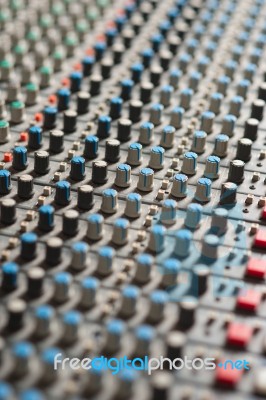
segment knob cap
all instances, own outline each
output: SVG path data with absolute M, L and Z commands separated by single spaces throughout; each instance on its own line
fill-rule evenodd
M 196 153 L 192 152 L 188 152 L 184 154 L 182 169 L 182 172 L 187 175 L 193 175 L 196 173 L 197 167 L 197 159 L 198 157 Z
M 210 201 L 211 197 L 211 180 L 207 178 L 200 178 L 197 183 L 197 185 L 195 195 L 195 199 L 199 201 L 200 202 L 206 202 Z
M 138 183 L 137 186 L 140 191 L 146 191 L 144 192 L 152 191 L 154 183 L 153 184 L 154 176 L 154 172 L 152 169 L 148 168 L 144 168 L 140 170 Z
M 177 198 L 183 198 L 187 196 L 187 186 L 188 178 L 186 175 L 182 174 L 176 174 L 174 177 L 173 181 L 173 185 L 171 191 L 171 195 Z

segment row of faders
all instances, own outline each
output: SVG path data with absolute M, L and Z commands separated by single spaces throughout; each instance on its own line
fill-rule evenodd
M 0 400 L 77 400 L 82 399 L 109 400 L 251 400 L 266 397 L 266 295 L 265 286 L 266 264 L 266 177 L 265 173 L 266 143 L 266 69 L 265 65 L 266 23 L 266 0 L 45 0 L 0 0 L 0 244 L 1 266 L 0 293 Z M 59 352 L 64 357 L 126 357 L 215 358 L 217 366 L 214 370 L 190 369 L 156 371 L 149 377 L 146 371 L 124 370 L 117 374 L 107 370 L 54 369 L 54 359 Z M 221 368 L 223 360 L 247 360 L 250 369 Z

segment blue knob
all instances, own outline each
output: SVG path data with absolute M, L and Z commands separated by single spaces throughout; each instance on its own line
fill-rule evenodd
M 66 311 L 63 316 L 64 339 L 64 341 L 68 342 L 72 342 L 76 340 L 77 339 L 78 329 L 80 325 L 82 320 L 81 315 L 78 311 L 74 310 L 69 310 L 71 311 Z
M 175 247 L 175 254 L 179 257 L 184 258 L 188 256 L 190 251 L 190 247 L 192 239 L 192 235 L 190 231 L 185 229 L 181 229 L 183 230 L 179 230 L 175 235 L 176 242 Z
M 182 198 L 187 196 L 187 184 L 188 178 L 186 175 L 182 174 L 176 174 L 174 177 L 173 181 L 173 185 L 171 191 L 171 195 L 172 195 L 177 198 Z
M 81 71 L 73 71 L 70 75 L 70 89 L 72 93 L 80 91 L 81 87 L 82 79 L 83 79 L 83 75 Z
M 62 88 L 61 88 L 57 91 L 58 103 L 58 110 L 61 111 L 65 110 L 69 108 L 70 98 L 71 93 L 69 89 L 65 87 Z
M 43 121 L 43 125 L 45 129 L 52 129 L 55 127 L 58 110 L 56 107 L 48 106 L 46 108 L 45 106 L 43 113 L 44 117 Z
M 191 102 L 194 92 L 191 88 L 186 88 L 181 91 L 181 97 L 180 106 L 184 108 L 184 110 L 188 110 L 190 108 Z
M 218 93 L 214 93 L 211 95 L 210 104 L 210 111 L 211 111 L 216 115 L 220 113 L 220 109 L 221 107 L 222 101 L 224 97 L 222 93 L 220 93 L 216 92 Z
M 173 275 L 176 277 L 181 267 L 181 265 L 179 261 L 175 258 L 168 258 L 164 261 L 163 266 L 163 275 L 167 277 L 169 277 L 169 275 Z
M 213 179 L 217 179 L 219 176 L 220 162 L 220 158 L 216 156 L 209 156 L 206 161 L 205 169 L 204 171 L 204 175 L 206 178 Z
M 154 124 L 153 125 L 157 126 L 160 125 L 162 116 L 162 113 L 164 108 L 162 104 L 158 103 L 152 105 L 150 111 L 150 122 Z
M 228 76 L 221 76 L 218 80 L 218 92 L 223 93 L 221 94 L 225 95 L 231 81 L 230 77 Z
M 150 275 L 152 267 L 153 259 L 150 255 L 146 253 L 141 253 L 143 254 L 138 255 L 136 259 L 136 267 L 135 280 L 140 283 L 145 283 L 150 279 Z
M 18 271 L 19 269 L 17 264 L 13 262 L 7 262 L 3 264 L 2 271 L 3 275 L 2 280 L 2 289 L 5 291 L 10 291 L 14 290 L 17 286 L 17 281 Z
M 202 74 L 198 71 L 194 71 L 190 74 L 189 81 L 189 87 L 194 90 L 192 91 L 197 91 L 199 83 L 200 83 L 202 76 Z
M 28 147 L 32 148 L 33 149 L 38 149 L 41 147 L 42 143 L 42 128 L 38 126 L 33 126 L 29 128 L 28 135 Z
M 86 265 L 86 260 L 89 249 L 89 247 L 87 243 L 83 242 L 77 242 L 73 244 L 71 249 L 72 251 L 72 257 L 71 266 L 76 270 L 83 270 Z
M 167 293 L 165 291 L 161 290 L 154 290 L 150 295 L 150 302 L 149 319 L 153 322 L 159 322 L 163 317 L 164 309 L 168 299 Z
M 179 14 L 179 12 L 177 8 L 173 7 L 169 9 L 167 13 L 167 16 L 169 20 L 172 24 L 174 23 Z
M 118 32 L 122 32 L 121 31 L 127 20 L 127 17 L 124 15 L 118 15 L 115 19 L 116 26 L 118 30 Z
M 162 207 L 160 218 L 163 224 L 170 224 L 174 223 L 177 215 L 177 204 L 175 200 L 167 199 L 163 202 Z
M 139 325 L 141 326 L 137 327 L 135 332 L 137 339 L 147 342 L 149 342 L 153 339 L 154 335 L 154 331 L 153 328 L 148 325 Z
M 151 143 L 154 130 L 154 126 L 151 122 L 147 121 L 147 122 L 142 123 L 140 127 L 139 142 L 144 145 L 147 145 Z
M 250 86 L 250 81 L 246 79 L 243 79 L 238 83 L 237 88 L 237 94 L 242 97 L 245 98 L 246 98 L 248 90 Z
M 101 42 L 103 41 L 95 43 L 94 48 L 96 61 L 97 61 L 101 60 L 106 50 L 106 46 L 105 42 Z
M 171 112 L 171 116 L 170 125 L 176 128 L 177 129 L 181 128 L 182 124 L 182 121 L 184 114 L 185 111 L 184 108 L 177 106 L 173 108 Z
M 126 317 L 130 317 L 131 316 L 135 313 L 137 302 L 139 295 L 139 289 L 135 286 L 131 285 L 127 285 L 123 290 L 122 293 L 122 297 L 121 314 Z
M 81 286 L 82 290 L 81 305 L 86 308 L 90 307 L 95 303 L 95 299 L 98 287 L 99 287 L 99 280 L 93 277 L 87 277 L 82 280 Z
M 118 33 L 117 29 L 112 27 L 111 27 L 107 29 L 106 28 L 105 34 L 107 45 L 108 46 L 112 46 L 114 42 L 114 40 L 116 37 Z
M 69 291 L 72 279 L 71 275 L 69 273 L 65 272 L 58 272 L 54 277 L 55 288 L 54 295 L 56 301 L 60 303 L 61 303 L 67 300 L 69 296 Z
M 8 194 L 10 191 L 12 187 L 11 182 L 11 176 L 10 171 L 2 169 L 4 170 L 0 170 L 0 194 L 3 195 Z
M 97 136 L 86 136 L 85 140 L 84 153 L 84 157 L 88 159 L 93 159 L 97 157 L 98 153 L 98 146 L 99 140 Z
M 34 389 L 28 389 L 24 391 L 20 394 L 19 400 L 45 400 L 42 393 L 38 390 L 33 388 Z
M 39 215 L 38 228 L 43 231 L 49 231 L 53 229 L 54 227 L 54 207 L 53 207 L 50 205 L 44 205 L 39 208 Z
M 14 148 L 13 153 L 13 160 L 12 165 L 14 169 L 19 170 L 23 170 L 27 167 L 28 163 L 27 158 L 27 150 L 26 148 L 21 146 L 18 146 Z
M 164 39 L 162 35 L 160 33 L 156 33 L 152 35 L 150 39 L 152 47 L 154 51 L 154 52 L 158 52 L 162 43 Z
M 195 199 L 199 201 L 200 202 L 208 202 L 211 198 L 211 186 L 212 182 L 210 179 L 206 178 L 200 178 L 197 183 L 197 185 L 195 195 Z
M 144 70 L 144 68 L 143 64 L 139 63 L 136 63 L 131 66 L 131 75 L 132 79 L 135 83 L 139 83 L 141 79 L 142 74 Z
M 49 347 L 44 349 L 41 355 L 41 358 L 43 362 L 48 369 L 49 372 L 52 368 L 53 375 L 55 371 L 54 369 L 54 365 L 55 359 L 59 352 L 60 354 L 61 352 L 62 351 L 58 348 L 53 347 Z
M 159 23 L 159 29 L 162 35 L 165 37 L 169 31 L 172 25 L 170 21 L 168 20 L 164 20 Z
M 143 66 L 144 64 L 145 68 L 148 68 L 151 64 L 152 59 L 154 56 L 154 52 L 152 48 L 145 48 L 141 53 Z
M 109 114 L 113 121 L 114 120 L 120 118 L 121 116 L 123 102 L 122 98 L 118 97 L 115 97 L 111 99 L 110 104 L 110 112 Z
M 92 71 L 92 68 L 95 63 L 95 58 L 92 56 L 87 56 L 82 60 L 83 72 L 84 77 L 86 77 L 90 75 Z
M 139 143 L 131 143 L 128 149 L 127 163 L 134 166 L 136 165 L 140 165 L 142 161 L 142 145 Z
M 185 73 L 188 67 L 188 66 L 191 62 L 192 57 L 188 53 L 185 53 L 181 54 L 181 55 L 179 59 L 179 66 L 182 72 Z
M 71 159 L 71 166 L 70 175 L 71 179 L 75 180 L 76 181 L 80 181 L 84 179 L 85 175 L 85 160 L 83 157 L 79 156 L 76 156 Z
M 132 90 L 134 85 L 134 81 L 130 79 L 125 79 L 121 81 L 121 98 L 126 101 L 130 99 L 131 97 Z
M 37 236 L 36 234 L 31 232 L 27 232 L 20 236 L 21 242 L 21 253 L 20 253 L 22 258 L 27 260 L 31 260 L 35 258 L 36 254 L 37 240 Z
M 158 253 L 162 252 L 164 248 L 165 236 L 165 232 L 166 230 L 164 226 L 160 225 L 156 225 L 151 228 L 149 241 L 148 246 L 149 249 L 153 252 Z
M 187 207 L 187 211 L 184 223 L 186 227 L 191 229 L 195 229 L 198 227 L 201 220 L 202 214 L 202 207 L 201 205 L 192 203 Z
M 97 136 L 100 138 L 107 138 L 110 134 L 111 126 L 111 122 L 112 120 L 110 116 L 107 116 L 103 115 L 99 117 L 98 121 Z
M 16 343 L 15 343 L 12 349 L 13 355 L 18 359 L 23 359 L 24 361 L 30 358 L 30 357 L 33 353 L 33 347 L 30 343 L 26 342 L 18 342 Z
M 97 271 L 100 275 L 104 276 L 110 274 L 112 270 L 113 261 L 115 253 L 114 249 L 108 246 L 104 246 L 99 249 L 98 254 L 98 258 Z
M 69 204 L 70 200 L 70 183 L 66 181 L 59 181 L 56 185 L 55 202 L 60 205 L 65 205 Z
M 41 305 L 36 308 L 35 312 L 35 316 L 37 324 L 36 328 L 38 335 L 39 333 L 44 336 L 49 332 L 49 325 L 54 315 L 54 310 L 51 306 L 47 305 Z
M 182 71 L 179 69 L 175 68 L 170 71 L 170 82 L 169 82 L 172 87 L 177 88 L 179 81 L 182 75 Z
M 230 103 L 230 114 L 235 115 L 233 116 L 239 117 L 242 105 L 244 101 L 243 97 L 239 96 L 234 96 Z
M 138 218 L 141 212 L 141 196 L 137 193 L 131 193 L 127 196 L 125 210 L 125 214 L 126 216 L 132 218 Z
M 12 389 L 10 385 L 7 383 L 3 381 L 0 381 L 0 400 L 11 400 L 15 397 L 13 397 L 14 394 Z
M 229 114 L 224 117 L 222 125 L 222 130 L 223 134 L 224 134 L 230 137 L 233 135 L 237 119 L 236 116 Z
M 121 338 L 125 330 L 125 326 L 124 322 L 118 319 L 113 319 L 107 323 L 106 329 L 107 335 L 105 347 L 108 352 L 109 353 L 113 353 L 119 350 L 120 346 Z
M 257 69 L 257 66 L 255 64 L 251 63 L 249 63 L 244 70 L 244 75 L 245 79 L 247 79 L 251 81 L 252 81 Z

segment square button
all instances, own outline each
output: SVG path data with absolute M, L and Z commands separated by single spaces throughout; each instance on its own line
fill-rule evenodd
M 245 290 L 241 290 L 240 294 L 238 295 L 237 302 L 237 307 L 244 310 L 251 311 L 256 311 L 260 303 L 261 299 L 261 293 L 257 291 L 252 289 L 247 289 L 249 290 L 243 289 Z
M 227 343 L 230 345 L 234 345 L 240 347 L 246 347 L 250 341 L 253 333 L 253 328 L 250 326 L 243 323 L 232 323 L 228 325 L 227 336 Z
M 250 277 L 261 279 L 263 279 L 265 275 L 266 271 L 266 260 L 260 259 L 251 258 L 248 263 L 246 269 L 246 275 Z
M 227 385 L 225 386 L 235 387 L 240 380 L 242 376 L 243 372 L 243 369 L 237 369 L 233 367 L 229 362 L 226 367 L 226 368 L 223 366 L 219 367 L 220 363 L 219 362 L 216 368 L 216 382 L 221 385 Z
M 266 248 L 266 230 L 259 229 L 261 230 L 258 230 L 253 243 L 255 247 Z

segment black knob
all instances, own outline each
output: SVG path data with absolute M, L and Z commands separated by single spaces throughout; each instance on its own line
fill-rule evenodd
M 246 162 L 250 160 L 252 147 L 252 142 L 251 140 L 246 138 L 243 138 L 238 141 L 237 148 L 236 158 L 238 159 Z
M 201 295 L 206 292 L 208 283 L 209 272 L 209 268 L 204 265 L 199 265 L 194 267 L 192 278 L 192 285 L 191 289 L 192 291 L 192 295 L 196 297 Z
M 245 163 L 241 160 L 234 160 L 230 162 L 228 177 L 228 181 L 235 183 L 241 183 L 244 179 L 244 169 Z
M 16 219 L 16 204 L 15 200 L 11 199 L 6 199 L 2 201 L 0 207 L 1 223 L 8 225 L 10 225 L 14 223 Z
M 182 333 L 177 331 L 173 331 L 168 334 L 166 338 L 167 352 L 167 357 L 173 360 L 177 358 L 182 358 L 183 354 L 183 349 L 186 342 L 186 336 Z
M 113 60 L 110 58 L 106 58 L 102 60 L 101 65 L 101 72 L 103 79 L 109 79 L 111 75 L 111 73 L 113 66 Z
M 163 71 L 162 67 L 158 66 L 153 66 L 150 70 L 150 80 L 153 84 L 155 87 L 159 85 L 160 84 L 161 76 L 163 72 Z
M 81 91 L 77 95 L 77 112 L 79 115 L 86 114 L 88 111 L 89 110 L 90 98 L 91 97 L 89 93 Z
M 53 238 L 49 238 L 46 243 L 46 263 L 52 266 L 59 264 L 61 261 L 61 255 L 63 246 L 63 242 L 60 238 L 56 237 L 51 237 Z
M 129 106 L 129 119 L 134 123 L 136 123 L 140 121 L 141 117 L 142 110 L 143 106 L 143 103 L 139 100 L 131 100 Z
M 51 130 L 49 136 L 49 150 L 53 153 L 57 154 L 62 152 L 64 149 L 64 132 L 60 130 Z
M 254 141 L 257 139 L 257 134 L 258 130 L 259 122 L 257 119 L 251 118 L 245 122 L 244 137 Z
M 22 326 L 24 321 L 24 317 L 26 309 L 26 304 L 23 300 L 17 299 L 11 299 L 7 305 L 8 319 L 8 324 L 7 326 L 10 331 L 15 331 L 19 330 Z
M 77 116 L 77 112 L 74 110 L 67 110 L 64 112 L 63 123 L 63 128 L 64 132 L 69 133 L 71 133 L 75 131 L 76 129 Z
M 141 100 L 143 104 L 147 104 L 151 102 L 151 98 L 154 87 L 154 86 L 151 82 L 147 81 L 146 81 L 142 83 L 140 87 L 140 100 Z
M 254 118 L 258 120 L 258 121 L 262 121 L 263 117 L 264 109 L 265 105 L 265 101 L 261 99 L 257 99 L 253 101 L 252 105 L 251 118 Z
M 99 94 L 100 94 L 101 88 L 102 83 L 103 79 L 101 75 L 92 75 L 90 81 L 90 94 L 91 96 L 95 96 Z
M 104 161 L 94 161 L 92 165 L 92 181 L 97 184 L 104 184 L 107 180 L 107 163 Z
M 119 160 L 120 156 L 120 141 L 119 141 L 115 139 L 110 139 L 106 141 L 105 150 L 105 160 L 110 163 L 115 163 Z
M 32 197 L 34 193 L 33 182 L 33 177 L 30 175 L 23 175 L 18 178 L 17 187 L 17 193 L 20 198 L 24 199 L 28 199 Z
M 34 171 L 38 174 L 43 175 L 47 174 L 50 168 L 49 159 L 49 153 L 45 151 L 36 151 L 34 155 Z
M 118 125 L 117 129 L 118 129 L 117 135 L 117 139 L 121 142 L 125 142 L 131 139 L 131 132 L 132 122 L 128 119 L 123 119 L 125 118 L 118 120 Z
M 28 296 L 32 298 L 36 298 L 40 296 L 42 294 L 43 290 L 43 285 L 45 274 L 44 270 L 38 267 L 35 267 L 30 269 L 27 273 L 28 292 Z
M 63 227 L 62 229 L 63 233 L 69 236 L 74 236 L 77 234 L 78 230 L 78 225 L 79 219 L 78 221 L 79 213 L 75 210 L 68 210 L 64 212 L 63 217 Z
M 184 298 L 184 300 L 180 302 L 180 309 L 178 325 L 182 328 L 186 329 L 189 328 L 193 325 L 195 317 L 195 313 L 198 303 L 198 301 L 193 297 L 186 297 L 188 298 Z
M 88 210 L 92 208 L 94 202 L 93 195 L 93 187 L 89 185 L 83 185 L 78 188 L 78 199 L 77 204 L 79 208 L 84 210 Z
M 258 97 L 258 98 L 263 100 L 266 101 L 266 82 L 264 82 L 259 86 Z
M 221 188 L 220 203 L 221 204 L 233 205 L 236 201 L 237 190 L 237 186 L 235 183 L 231 182 L 225 182 L 227 183 L 223 183 Z

